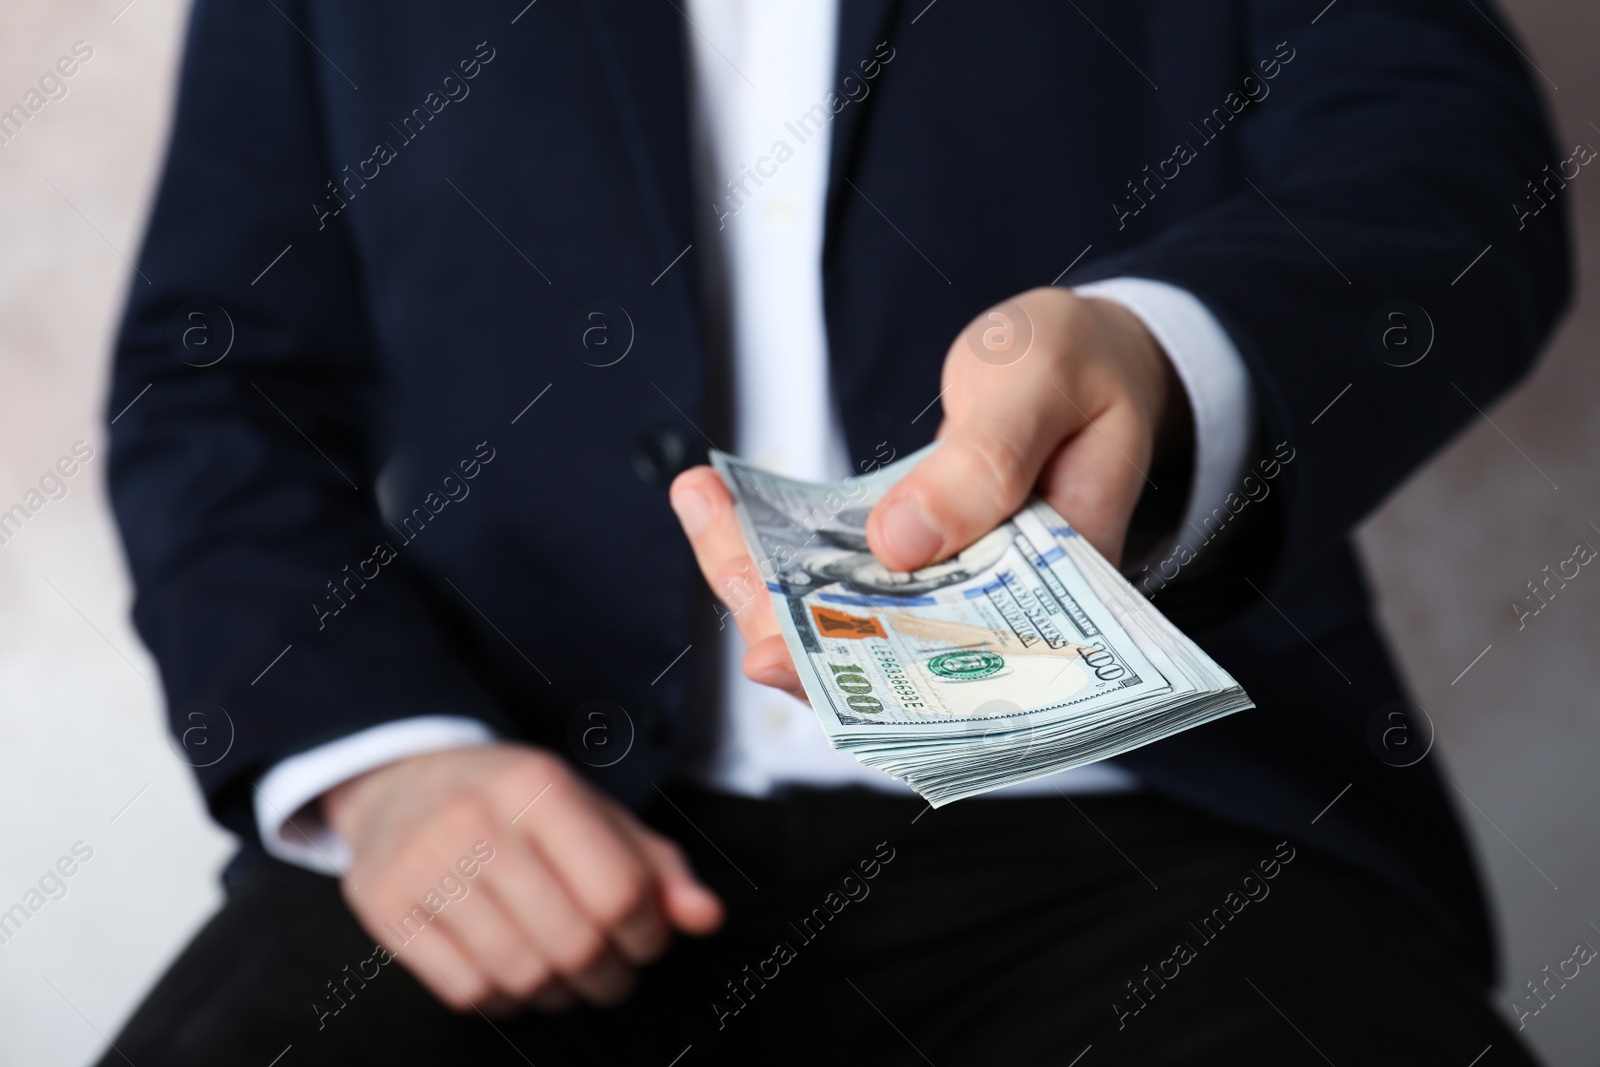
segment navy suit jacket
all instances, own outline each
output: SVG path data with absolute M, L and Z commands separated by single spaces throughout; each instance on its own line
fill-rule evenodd
M 717 618 L 666 498 L 667 481 L 725 435 L 727 371 L 712 360 L 697 279 L 696 213 L 712 212 L 691 187 L 683 17 L 663 0 L 460 0 L 456 3 L 198 0 L 189 32 L 172 143 L 116 352 L 110 486 L 138 590 L 134 618 L 160 663 L 176 731 L 208 723 L 211 747 L 190 752 L 214 815 L 250 838 L 251 782 L 278 759 L 368 726 L 425 713 L 475 715 L 510 736 L 571 753 L 573 715 L 609 705 L 628 756 L 593 775 L 621 798 L 639 801 L 680 762 L 710 671 Z M 1441 922 L 1489 974 L 1493 949 L 1477 879 L 1431 760 L 1396 768 L 1372 738 L 1402 689 L 1372 625 L 1350 531 L 1431 453 L 1523 374 L 1568 298 L 1567 254 L 1560 202 L 1534 215 L 1528 187 L 1560 159 L 1521 60 L 1484 1 L 1323 0 L 1008 0 L 982 4 L 842 0 L 823 269 L 832 373 L 852 456 L 861 461 L 926 444 L 945 348 L 976 311 L 1033 286 L 1129 275 L 1170 282 L 1198 296 L 1227 328 L 1250 368 L 1267 448 L 1294 455 L 1203 581 L 1181 579 L 1156 600 L 1251 693 L 1259 707 L 1123 757 L 1149 789 L 1355 863 Z M 1401 368 L 1374 328 L 1401 299 L 1425 310 L 1395 321 L 1433 339 L 1426 359 Z

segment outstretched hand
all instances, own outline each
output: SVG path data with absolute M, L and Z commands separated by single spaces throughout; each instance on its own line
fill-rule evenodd
M 946 353 L 941 380 L 944 417 L 937 434 L 943 444 L 886 493 L 867 519 L 868 544 L 878 559 L 891 569 L 908 572 L 940 561 L 962 551 L 1011 515 L 1036 492 L 1114 564 L 1119 563 L 1129 524 L 1153 463 L 1167 452 L 1187 448 L 1188 400 L 1164 351 L 1135 315 L 1118 304 L 1051 287 L 1031 290 L 983 312 L 964 329 Z M 749 678 L 805 698 L 758 568 L 747 552 L 728 491 L 712 468 L 701 466 L 682 473 L 671 486 L 671 501 L 708 583 L 733 617 L 748 648 L 742 667 Z

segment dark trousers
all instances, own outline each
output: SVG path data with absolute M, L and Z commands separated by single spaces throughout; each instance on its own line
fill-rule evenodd
M 385 1064 L 630 1065 L 696 1067 L 711 1064 L 1033 1065 L 1176 1064 L 1451 1064 L 1496 1067 L 1534 1062 L 1487 1002 L 1456 947 L 1424 916 L 1358 871 L 1147 795 L 966 801 L 935 812 L 919 801 L 855 791 L 800 792 L 781 800 L 756 802 L 679 788 L 645 816 L 684 844 L 700 874 L 727 902 L 730 921 L 713 939 L 679 940 L 622 1008 L 490 1019 L 440 1008 L 397 961 L 386 964 L 343 905 L 335 881 L 268 860 L 258 862 L 152 992 L 100 1063 L 104 1066 Z

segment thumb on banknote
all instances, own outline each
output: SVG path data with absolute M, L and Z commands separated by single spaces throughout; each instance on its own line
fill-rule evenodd
M 1132 313 L 1110 301 L 1080 298 L 1064 288 L 1030 290 L 979 315 L 951 345 L 943 365 L 941 446 L 887 492 L 867 523 L 868 546 L 884 564 L 898 571 L 914 570 L 956 554 L 999 525 L 1036 491 L 1113 563 L 1119 562 L 1131 515 L 1144 488 L 1162 429 L 1170 420 L 1169 400 L 1185 405 L 1183 391 L 1161 347 Z

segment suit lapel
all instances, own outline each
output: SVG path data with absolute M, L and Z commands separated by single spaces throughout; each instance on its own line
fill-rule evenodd
M 891 23 L 904 0 L 839 0 L 838 45 L 833 91 L 845 95 L 842 85 L 846 77 L 853 76 L 857 82 L 863 81 L 860 62 L 873 59 L 876 46 L 888 38 Z M 827 202 L 827 232 L 831 233 L 840 198 L 851 191 L 844 178 L 851 173 L 864 126 L 864 119 L 873 105 L 874 93 L 869 93 L 863 100 L 849 104 L 833 119 Z M 880 77 L 887 76 L 887 68 L 880 71 Z
M 635 0 L 585 0 L 584 8 L 596 38 L 621 124 L 630 141 L 630 154 L 640 179 L 642 191 L 662 228 L 663 249 L 676 254 L 692 236 L 686 76 L 681 20 L 672 3 L 640 3 Z M 859 63 L 873 58 L 876 45 L 888 37 L 889 26 L 904 0 L 838 0 L 840 6 L 834 91 L 841 92 L 844 77 L 862 78 Z M 872 95 L 844 107 L 832 124 L 828 201 L 830 217 L 853 159 L 872 100 Z
M 855 173 L 870 111 L 875 107 L 882 81 L 893 76 L 891 67 L 880 68 L 867 97 L 846 105 L 833 121 L 823 252 L 824 295 L 832 386 L 843 420 L 851 456 L 870 455 L 867 447 L 873 433 L 892 420 L 873 407 L 884 399 L 881 394 L 873 398 L 872 380 L 890 354 L 876 346 L 861 344 L 861 336 L 878 336 L 877 331 L 856 329 L 862 322 L 847 322 L 850 303 L 842 290 L 841 265 L 838 261 L 842 222 L 857 206 L 848 200 L 859 196 L 846 179 Z M 846 75 L 862 80 L 861 61 L 872 59 L 878 43 L 888 40 L 892 48 L 897 43 L 889 39 L 903 0 L 840 0 L 839 35 L 834 91 L 839 93 Z M 883 308 L 872 308 L 866 314 L 883 314 Z
M 662 264 L 674 259 L 694 238 L 693 232 L 687 88 L 681 18 L 671 3 L 630 0 L 583 0 L 584 11 L 592 28 L 642 200 L 650 217 Z M 694 271 L 674 272 L 680 280 L 693 277 Z
M 682 17 L 673 4 L 652 0 L 581 0 L 592 31 L 640 193 L 653 229 L 652 238 L 661 262 L 667 264 L 695 239 L 689 135 L 687 78 Z M 840 0 L 834 91 L 843 94 L 846 76 L 863 80 L 860 62 L 873 59 L 878 43 L 886 40 L 905 0 Z M 855 195 L 845 179 L 853 170 L 867 119 L 882 81 L 892 68 L 882 68 L 867 97 L 844 106 L 832 123 L 825 231 L 827 243 L 833 244 L 842 197 Z M 662 280 L 680 291 L 690 336 L 697 344 L 701 338 L 696 271 L 679 269 Z M 840 367 L 840 352 L 832 352 L 837 389 L 848 398 L 871 371 L 859 357 Z M 836 301 L 828 299 L 831 336 Z

